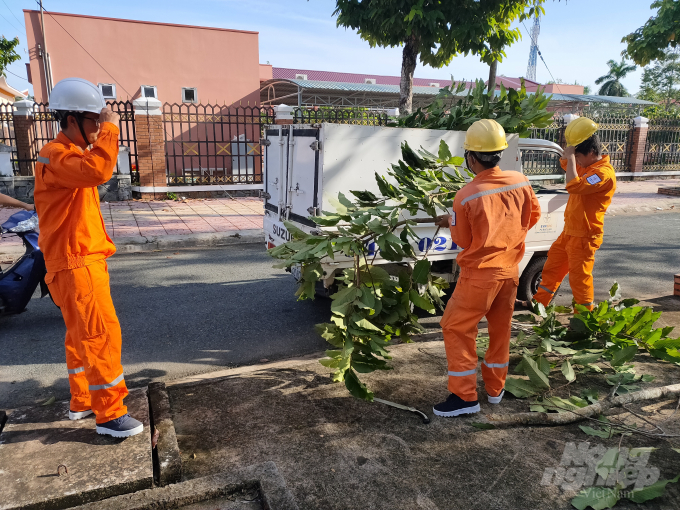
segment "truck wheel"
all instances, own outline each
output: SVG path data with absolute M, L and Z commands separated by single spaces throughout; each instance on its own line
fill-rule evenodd
M 542 270 L 547 259 L 548 258 L 544 256 L 532 259 L 524 271 L 519 281 L 517 296 L 517 299 L 530 302 L 536 292 L 541 281 L 542 274 Z

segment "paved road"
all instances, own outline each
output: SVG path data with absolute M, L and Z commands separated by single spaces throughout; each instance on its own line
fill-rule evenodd
M 260 244 L 207 249 L 123 255 L 110 259 L 113 298 L 120 318 L 124 337 L 123 358 L 127 382 L 131 387 L 145 385 L 152 380 L 174 378 L 224 367 L 321 351 L 327 347 L 313 332 L 313 325 L 328 319 L 328 300 L 296 302 L 294 296 L 295 286 L 289 274 L 271 267 L 273 263 Z M 598 252 L 595 272 L 597 297 L 603 300 L 612 282 L 617 278 L 628 296 L 662 296 L 672 294 L 672 274 L 680 271 L 680 213 L 659 213 L 639 216 L 619 215 L 607 219 L 607 233 L 603 248 Z M 0 409 L 33 404 L 54 395 L 59 399 L 69 398 L 63 350 L 64 325 L 59 312 L 50 301 L 33 299 L 24 315 L 0 319 Z M 569 304 L 571 298 L 566 284 L 562 286 L 560 300 Z M 434 327 L 437 318 L 426 321 Z

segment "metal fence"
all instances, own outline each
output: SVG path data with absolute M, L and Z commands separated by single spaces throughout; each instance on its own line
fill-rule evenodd
M 675 171 L 680 170 L 680 119 L 659 118 L 650 120 L 647 135 L 643 163 L 643 171 Z
M 163 111 L 168 185 L 256 184 L 263 182 L 262 148 L 260 142 L 264 126 L 274 122 L 273 113 L 268 107 L 233 107 L 221 105 L 175 104 L 165 103 Z
M 563 132 L 565 126 L 564 121 L 563 114 L 558 112 L 554 116 L 551 124 L 543 128 L 531 128 L 531 138 L 549 140 L 560 145 Z
M 35 103 L 33 107 L 33 133 L 30 139 L 31 147 L 29 152 L 19 157 L 13 151 L 13 159 L 15 175 L 32 175 L 38 155 L 43 146 L 56 138 L 60 130 L 60 126 L 54 115 L 53 111 L 49 109 L 48 103 Z M 116 102 L 107 102 L 107 106 L 114 112 L 119 114 L 120 118 L 119 123 L 119 143 L 129 148 L 131 172 L 136 172 L 137 166 L 137 150 L 134 113 L 132 101 L 118 101 Z
M 379 126 L 387 124 L 388 116 L 386 112 L 378 110 L 347 108 L 329 108 L 325 107 L 317 108 L 304 108 L 298 107 L 294 109 L 294 124 L 335 123 L 361 125 L 374 125 Z
M 633 119 L 628 112 L 610 112 L 594 111 L 592 112 L 584 111 L 584 116 L 591 118 L 598 124 L 598 133 L 603 149 L 603 154 L 609 155 L 611 164 L 614 168 L 616 172 L 626 172 L 630 171 L 630 158 L 632 150 L 634 123 Z

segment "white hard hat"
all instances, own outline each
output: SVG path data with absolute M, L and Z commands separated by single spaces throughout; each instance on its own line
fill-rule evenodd
M 54 110 L 84 112 L 100 113 L 106 105 L 99 88 L 89 81 L 79 78 L 67 78 L 58 82 L 54 87 L 49 97 L 49 109 Z

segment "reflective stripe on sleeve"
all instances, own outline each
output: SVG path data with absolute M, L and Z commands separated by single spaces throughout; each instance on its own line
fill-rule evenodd
M 502 364 L 498 363 L 489 363 L 485 361 L 487 360 L 483 360 L 483 364 L 487 366 L 489 368 L 504 368 L 509 366 L 509 362 L 503 363 Z
M 50 162 L 49 158 L 41 157 L 43 156 L 38 156 L 36 161 L 45 164 L 49 164 Z
M 119 376 L 111 382 L 106 384 L 98 385 L 90 385 L 89 388 L 90 391 L 101 390 L 110 388 L 115 386 L 120 383 L 123 379 L 124 378 L 124 374 L 122 374 Z
M 476 193 L 465 198 L 461 202 L 461 206 L 471 200 L 485 196 L 504 192 L 527 186 L 531 186 L 529 180 L 524 182 L 516 183 L 512 185 L 502 187 L 483 191 Z
M 72 374 L 77 374 L 84 371 L 84 367 L 81 367 L 83 366 L 72 369 L 68 369 L 68 374 L 74 375 Z
M 476 373 L 476 368 L 471 370 L 461 372 L 449 371 L 447 375 L 457 377 L 473 375 Z
M 545 286 L 539 285 L 539 288 L 543 290 L 552 295 L 554 295 L 555 292 L 551 291 L 547 288 Z

